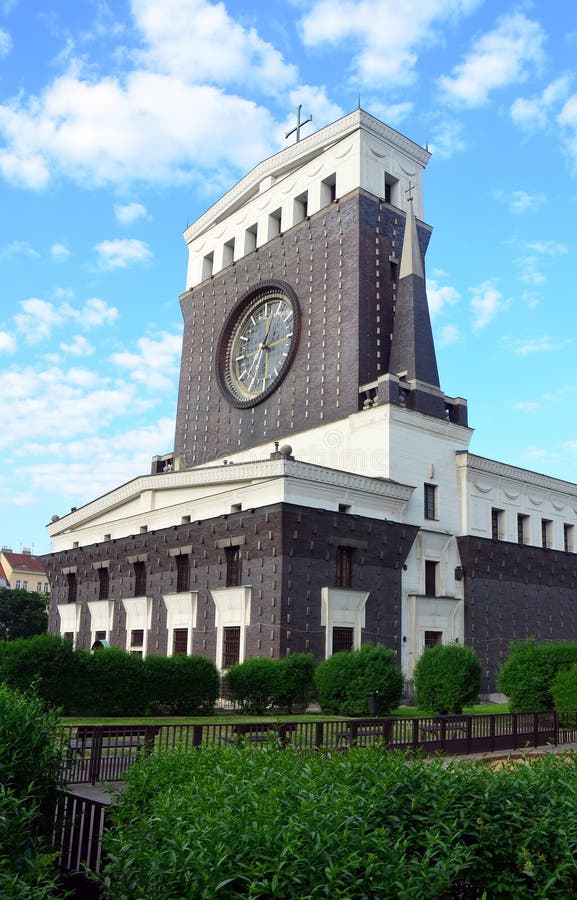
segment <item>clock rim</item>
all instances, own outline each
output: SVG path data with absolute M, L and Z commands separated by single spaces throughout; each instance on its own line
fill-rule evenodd
M 271 396 L 285 378 L 294 360 L 300 339 L 302 314 L 297 293 L 289 283 L 280 279 L 271 279 L 261 282 L 247 290 L 233 306 L 226 319 L 219 338 L 216 360 L 216 371 L 219 387 L 228 402 L 235 407 L 241 409 L 256 406 Z M 282 294 L 292 307 L 294 327 L 288 354 L 276 378 L 261 392 L 253 397 L 241 397 L 235 393 L 231 385 L 232 378 L 229 355 L 234 335 L 249 308 L 258 302 L 259 298 L 272 291 Z

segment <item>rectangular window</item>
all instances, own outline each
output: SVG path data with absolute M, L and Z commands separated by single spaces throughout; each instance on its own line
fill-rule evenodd
M 529 515 L 518 514 L 517 519 L 517 523 L 518 543 L 521 545 L 526 545 L 529 541 Z
M 102 641 L 106 640 L 107 634 L 108 633 L 104 630 L 99 630 L 95 632 L 95 636 L 94 637 L 95 641 Z
M 98 593 L 99 600 L 104 600 L 109 599 L 109 572 L 108 568 L 100 568 L 96 571 L 98 572 L 99 590 L 99 595 Z
M 437 487 L 429 483 L 424 483 L 424 518 L 428 520 L 432 520 L 436 519 L 436 503 Z
M 25 580 L 23 582 L 23 588 L 24 590 L 28 590 L 28 582 L 29 581 Z
M 332 652 L 335 653 L 343 651 L 352 651 L 354 646 L 354 629 L 351 627 L 333 627 L 332 642 Z
M 77 598 L 77 582 L 76 573 L 68 573 L 66 577 L 67 577 L 67 603 L 75 603 Z
M 438 631 L 425 631 L 424 636 L 424 644 L 425 648 L 431 648 L 437 645 L 442 643 L 442 632 Z
M 353 548 L 344 546 L 338 546 L 336 553 L 336 564 L 335 583 L 337 587 L 344 588 L 352 588 L 353 558 Z
M 425 595 L 429 597 L 437 596 L 437 575 L 438 563 L 430 560 L 425 560 Z
M 504 536 L 504 511 L 499 509 L 493 508 L 491 511 L 491 535 L 493 540 L 503 540 Z
M 15 584 L 17 590 L 21 588 L 21 581 L 18 579 Z
M 36 590 L 38 593 L 42 592 L 42 582 L 37 582 L 36 589 Z
M 173 634 L 173 645 L 172 649 L 173 655 L 186 655 L 188 648 L 188 628 L 175 628 Z
M 63 636 L 65 640 L 69 640 L 69 641 L 73 642 L 74 638 L 74 632 L 65 632 Z
M 144 561 L 138 561 L 133 564 L 134 568 L 134 580 L 135 578 L 134 593 L 135 597 L 145 596 L 146 592 L 146 567 Z
M 228 668 L 239 662 L 240 654 L 240 626 L 223 627 L 223 643 L 222 668 Z
M 132 629 L 131 632 L 130 644 L 131 648 L 142 648 L 144 641 L 144 633 L 143 629 Z
M 548 549 L 552 548 L 553 532 L 553 523 L 551 520 L 543 519 L 541 521 L 541 530 L 542 546 L 544 549 Z
M 240 586 L 241 582 L 241 566 L 240 545 L 225 547 L 226 573 L 226 587 L 231 587 Z
M 177 577 L 176 592 L 185 592 L 189 590 L 190 586 L 190 575 L 189 554 L 181 554 L 175 557 L 177 573 Z
M 48 582 L 44 583 L 44 592 L 47 593 L 48 593 L 49 587 Z
M 565 552 L 575 552 L 575 527 L 570 524 L 564 524 L 563 528 L 564 536 L 564 548 Z

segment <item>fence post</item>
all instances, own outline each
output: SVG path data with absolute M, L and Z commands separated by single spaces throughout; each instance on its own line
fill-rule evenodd
M 512 714 L 512 727 L 513 745 L 513 749 L 518 749 L 518 715 L 516 712 Z
M 197 747 L 201 746 L 202 742 L 203 732 L 203 724 L 195 723 L 193 726 L 193 739 L 192 741 L 193 747 Z
M 93 785 L 100 779 L 100 772 L 102 756 L 103 732 L 103 726 L 94 726 L 89 768 L 89 779 Z
M 324 723 L 321 721 L 317 721 L 315 724 L 315 745 L 316 749 L 320 749 L 324 744 Z

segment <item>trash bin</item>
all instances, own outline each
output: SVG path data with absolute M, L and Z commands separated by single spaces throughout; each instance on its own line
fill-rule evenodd
M 367 698 L 369 716 L 379 716 L 379 691 L 369 692 Z

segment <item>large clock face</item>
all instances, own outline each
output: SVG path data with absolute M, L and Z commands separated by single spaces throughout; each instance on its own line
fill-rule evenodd
M 300 324 L 300 313 L 294 292 L 272 285 L 268 287 L 263 286 L 253 291 L 236 307 L 224 328 L 219 353 L 219 379 L 229 398 L 236 406 L 250 406 L 270 395 L 284 377 L 294 356 Z

